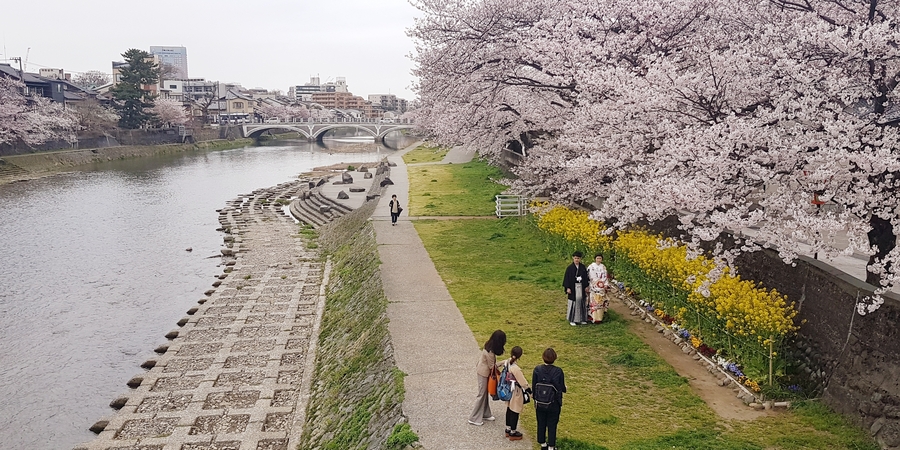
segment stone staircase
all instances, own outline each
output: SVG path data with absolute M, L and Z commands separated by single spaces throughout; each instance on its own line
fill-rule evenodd
M 9 181 L 26 178 L 29 173 L 28 171 L 12 163 L 2 159 L 0 159 L 0 180 Z
M 320 187 L 323 184 L 321 180 L 317 182 L 309 182 L 310 187 L 302 191 L 297 198 L 291 201 L 289 209 L 292 215 L 298 220 L 315 228 L 319 228 L 335 219 L 353 211 L 353 209 L 337 201 L 331 199 L 322 194 Z

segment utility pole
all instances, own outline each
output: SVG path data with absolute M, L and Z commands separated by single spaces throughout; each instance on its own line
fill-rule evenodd
M 10 57 L 9 59 L 14 61 L 18 61 L 19 65 L 19 81 L 23 84 L 22 91 L 23 95 L 29 96 L 28 89 L 27 85 L 25 84 L 24 75 L 24 71 L 22 67 L 22 57 Z
M 24 73 L 22 65 L 22 58 L 20 57 L 10 57 L 9 59 L 13 61 L 18 61 L 19 65 L 19 71 L 20 81 L 24 82 Z

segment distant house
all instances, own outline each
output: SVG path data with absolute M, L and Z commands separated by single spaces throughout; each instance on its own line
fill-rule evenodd
M 237 122 L 242 122 L 250 120 L 255 114 L 256 100 L 251 97 L 233 89 L 229 89 L 226 93 L 223 100 L 225 111 L 219 114 L 220 121 Z
M 24 94 L 28 97 L 37 96 L 48 98 L 54 102 L 61 103 L 64 107 L 77 106 L 87 101 L 96 100 L 96 92 L 86 90 L 71 83 L 65 76 L 57 78 L 57 73 L 51 78 L 43 77 L 38 74 L 20 71 L 7 64 L 0 63 L 0 76 L 16 79 L 24 82 L 25 86 Z

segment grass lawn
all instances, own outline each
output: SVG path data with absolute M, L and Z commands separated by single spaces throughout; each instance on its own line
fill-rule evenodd
M 403 155 L 404 162 L 408 164 L 419 163 L 437 162 L 441 161 L 448 152 L 448 149 L 444 147 L 436 147 L 430 146 L 424 144 Z
M 409 204 L 410 216 L 489 216 L 495 214 L 495 196 L 506 189 L 492 181 L 504 177 L 499 170 L 480 161 L 474 161 L 463 164 L 445 164 L 408 167 L 408 172 L 411 188 Z
M 416 220 L 415 227 L 476 339 L 483 343 L 494 329 L 503 329 L 508 335 L 507 351 L 516 344 L 524 348 L 522 367 L 529 378 L 544 348 L 552 345 L 559 355 L 558 365 L 565 370 L 567 386 L 559 432 L 559 445 L 566 450 L 626 449 L 630 450 L 677 449 L 878 449 L 865 433 L 813 401 L 754 421 L 722 420 L 692 391 L 685 380 L 635 335 L 628 331 L 624 319 L 610 310 L 603 326 L 570 327 L 564 319 L 565 301 L 560 279 L 569 260 L 551 252 L 543 243 L 541 234 L 525 219 L 496 220 Z M 414 175 L 410 167 L 411 209 L 440 198 L 441 211 L 451 211 L 450 206 L 468 211 L 481 211 L 487 191 L 483 179 L 492 172 L 482 163 L 475 162 L 460 166 L 428 166 Z M 522 415 L 520 428 L 533 437 L 537 425 L 530 407 Z M 430 189 L 432 178 L 441 180 L 439 197 Z M 492 403 L 495 415 L 503 417 L 502 403 Z M 461 183 L 474 181 L 477 188 L 471 192 Z

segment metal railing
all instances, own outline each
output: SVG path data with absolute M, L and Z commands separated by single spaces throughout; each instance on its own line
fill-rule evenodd
M 496 213 L 497 217 L 511 217 L 522 216 L 527 215 L 526 198 L 518 195 L 496 195 Z

